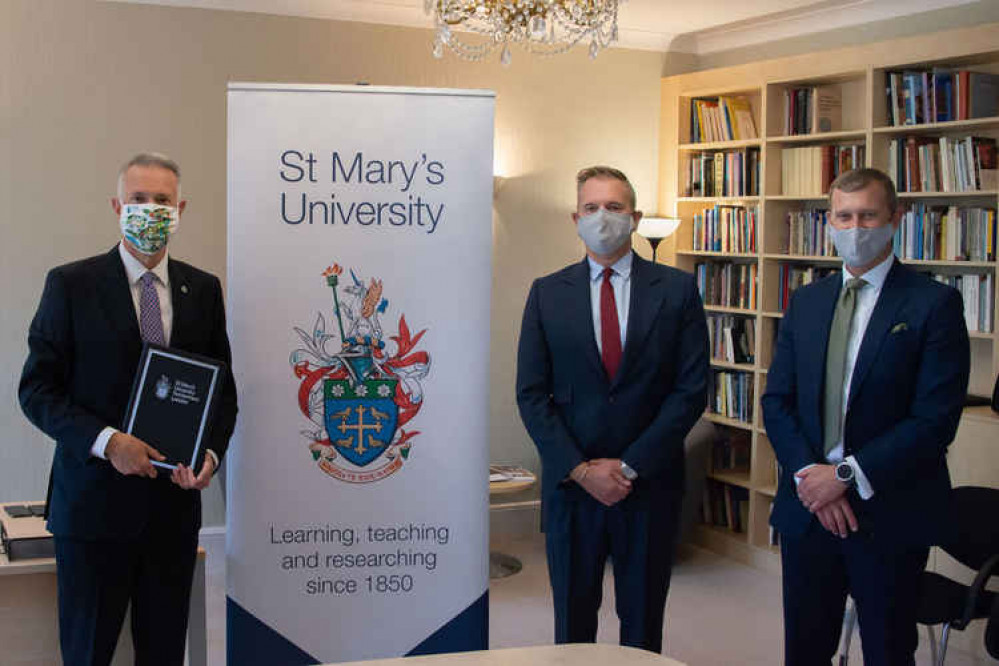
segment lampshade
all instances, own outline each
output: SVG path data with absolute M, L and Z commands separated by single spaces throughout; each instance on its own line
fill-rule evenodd
M 674 233 L 680 224 L 680 219 L 667 217 L 643 217 L 640 221 L 636 230 L 639 235 L 649 240 L 654 239 L 661 240 L 668 237 Z

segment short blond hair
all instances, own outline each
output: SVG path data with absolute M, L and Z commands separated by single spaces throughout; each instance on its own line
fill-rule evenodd
M 886 202 L 891 213 L 895 212 L 898 206 L 898 198 L 894 183 L 888 175 L 878 169 L 870 168 L 858 168 L 841 173 L 831 184 L 829 192 L 829 202 L 831 207 L 833 193 L 837 190 L 848 193 L 859 191 L 876 182 L 880 184 L 885 194 Z
M 611 178 L 623 182 L 627 187 L 629 194 L 629 199 L 632 210 L 636 210 L 637 198 L 634 188 L 626 176 L 621 170 L 609 166 L 597 165 L 581 169 L 577 174 L 577 198 L 583 186 L 587 181 L 593 178 Z

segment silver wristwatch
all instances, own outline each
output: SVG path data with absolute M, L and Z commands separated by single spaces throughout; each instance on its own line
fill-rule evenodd
M 855 472 L 852 466 L 846 462 L 841 462 L 835 466 L 835 476 L 837 480 L 849 486 L 854 484 L 855 480 Z
M 637 472 L 632 468 L 624 461 L 622 460 L 620 464 L 622 474 L 627 480 L 632 481 L 638 478 Z

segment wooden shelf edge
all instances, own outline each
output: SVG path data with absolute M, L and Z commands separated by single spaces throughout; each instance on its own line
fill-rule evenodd
M 984 127 L 995 126 L 999 127 L 999 116 L 992 117 L 921 124 L 894 126 L 880 126 L 872 128 L 873 134 L 884 135 L 902 134 L 914 132 L 948 130 L 975 129 Z
M 712 358 L 710 361 L 710 366 L 718 368 L 746 372 L 753 372 L 759 370 L 759 366 L 755 364 L 739 363 Z
M 677 146 L 678 151 L 683 152 L 697 152 L 711 150 L 715 150 L 732 149 L 748 147 L 760 147 L 763 141 L 759 139 L 747 139 L 745 140 L 717 141 L 712 142 L 684 143 Z
M 999 195 L 999 190 L 973 190 L 969 191 L 959 191 L 955 192 L 937 191 L 903 191 L 897 192 L 898 198 L 903 199 L 934 198 L 993 198 Z
M 862 139 L 866 138 L 867 129 L 857 129 L 855 130 L 847 130 L 832 132 L 822 132 L 813 134 L 791 135 L 786 135 L 767 137 L 766 141 L 768 144 L 783 145 L 793 145 L 802 143 L 817 142 L 829 142 L 850 139 Z
M 750 473 L 748 469 L 744 472 L 740 471 L 722 471 L 713 471 L 708 473 L 708 478 L 719 482 L 740 487 L 749 490 L 755 490 L 750 479 Z
M 738 420 L 733 418 L 727 417 L 711 412 L 705 411 L 701 416 L 706 420 L 721 425 L 728 426 L 750 431 L 753 431 L 753 424 Z

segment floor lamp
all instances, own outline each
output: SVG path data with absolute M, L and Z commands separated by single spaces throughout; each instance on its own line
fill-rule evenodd
M 679 226 L 681 221 L 679 218 L 665 217 L 643 217 L 640 221 L 636 230 L 636 233 L 644 238 L 650 243 L 653 253 L 653 264 L 657 259 L 657 249 L 662 240 L 673 234 Z

